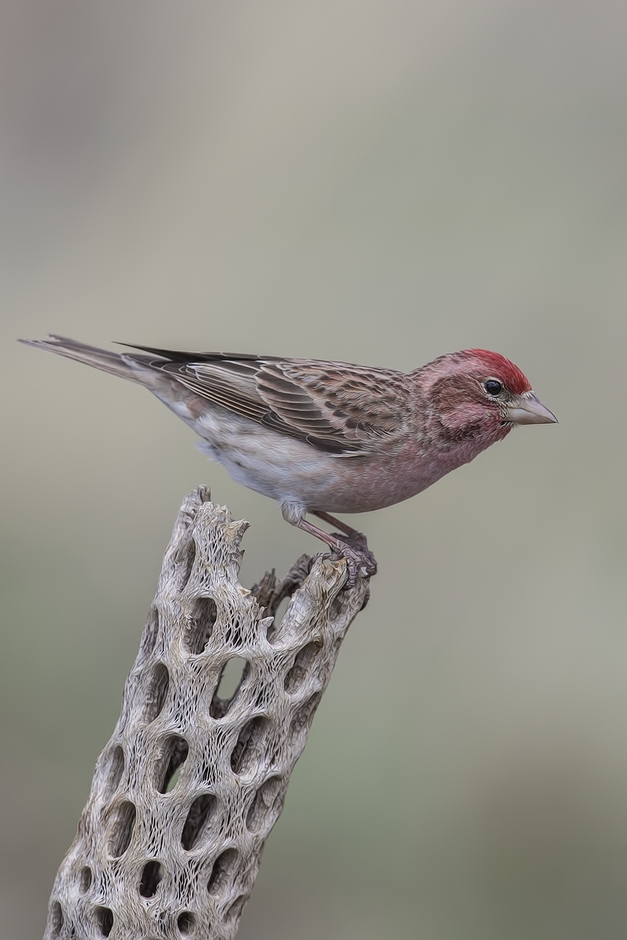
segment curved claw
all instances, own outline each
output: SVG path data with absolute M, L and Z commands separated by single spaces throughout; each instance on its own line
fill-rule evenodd
M 371 578 L 377 571 L 377 563 L 372 553 L 367 549 L 363 552 L 354 549 L 346 543 L 342 543 L 338 550 L 331 553 L 325 553 L 322 557 L 336 558 L 339 556 L 344 558 L 347 562 L 348 578 L 344 588 L 350 588 L 354 587 L 358 579 Z
M 355 571 L 355 576 L 364 577 L 371 577 L 377 573 L 377 562 L 375 557 L 368 546 L 366 537 L 360 532 L 355 531 L 353 535 L 349 536 L 332 533 L 342 545 L 342 552 L 348 563 L 350 571 L 352 565 Z
M 346 532 L 327 533 L 312 524 L 305 519 L 301 519 L 296 523 L 299 527 L 325 542 L 332 550 L 335 555 L 343 556 L 347 560 L 348 572 L 347 588 L 354 586 L 358 578 L 368 578 L 377 573 L 377 563 L 373 553 L 369 550 L 366 538 L 362 533 L 348 527 Z M 315 513 L 325 519 L 327 514 Z M 328 519 L 334 522 L 339 522 L 329 515 Z

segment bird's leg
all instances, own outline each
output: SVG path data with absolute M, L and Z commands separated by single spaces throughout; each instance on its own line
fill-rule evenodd
M 362 532 L 355 529 L 327 512 L 312 510 L 311 513 L 331 525 L 335 526 L 345 537 L 340 539 L 341 542 L 348 544 L 367 561 L 367 567 L 371 569 L 372 573 L 376 573 L 377 567 L 377 562 L 369 548 L 366 537 Z
M 325 543 L 336 552 L 343 552 L 346 544 L 332 534 L 326 532 L 308 521 L 304 518 L 295 523 L 297 527 L 307 532 Z
M 363 571 L 368 577 L 376 573 L 377 565 L 375 558 L 369 550 L 364 536 L 347 526 L 341 527 L 349 530 L 346 534 L 346 539 L 339 538 L 335 533 L 328 533 L 303 518 L 295 523 L 298 527 L 319 539 L 329 546 L 333 550 L 346 558 L 349 571 L 349 585 L 354 584 L 357 578 Z M 338 521 L 332 518 L 320 513 L 315 513 L 333 524 Z M 352 539 L 349 533 L 353 533 L 359 538 Z
M 335 527 L 341 532 L 346 535 L 349 536 L 361 535 L 362 533 L 330 514 L 323 511 L 311 510 L 311 514 L 315 515 L 322 520 Z

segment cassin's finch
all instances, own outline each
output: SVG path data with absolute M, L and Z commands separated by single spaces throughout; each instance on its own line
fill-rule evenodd
M 339 362 L 213 353 L 183 353 L 137 346 L 143 353 L 116 354 L 61 337 L 51 336 L 47 341 L 24 341 L 144 385 L 201 436 L 200 450 L 224 465 L 234 480 L 278 501 L 284 518 L 346 556 L 352 580 L 361 568 L 371 574 L 375 569 L 374 559 L 353 529 L 328 514 L 339 512 L 356 513 L 380 509 L 415 495 L 507 435 L 516 424 L 556 423 L 556 417 L 538 400 L 523 372 L 503 355 L 478 348 L 445 355 L 409 373 Z M 304 518 L 309 512 L 338 527 L 345 538 L 324 531 Z

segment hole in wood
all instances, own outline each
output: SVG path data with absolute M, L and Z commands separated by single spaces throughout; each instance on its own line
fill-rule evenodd
M 185 643 L 192 654 L 199 654 L 203 652 L 212 634 L 217 617 L 217 606 L 212 597 L 199 597 L 193 601 L 190 617 L 185 634 Z
M 64 919 L 62 909 L 60 904 L 57 900 L 51 903 L 50 912 L 50 923 L 52 935 L 54 937 L 59 936 L 64 923 Z
M 240 917 L 242 911 L 247 899 L 246 895 L 239 895 L 225 913 L 225 920 L 231 923 Z
M 262 716 L 255 716 L 246 723 L 241 730 L 232 752 L 230 761 L 232 770 L 237 774 L 246 774 L 261 755 L 262 745 L 268 729 L 269 724 L 268 719 Z
M 238 860 L 238 851 L 232 848 L 224 851 L 217 857 L 213 865 L 212 870 L 207 886 L 208 892 L 213 895 L 219 895 L 230 883 L 232 875 Z
M 95 909 L 96 921 L 101 936 L 105 937 L 109 936 L 113 927 L 114 919 L 112 909 L 105 907 L 98 907 Z
M 267 572 L 260 581 L 251 587 L 251 592 L 256 598 L 265 615 L 274 619 L 267 628 L 267 639 L 272 643 L 276 642 L 282 631 L 281 627 L 285 612 L 291 598 L 301 585 L 309 572 L 310 560 L 307 556 L 301 556 L 284 579 L 279 582 L 276 577 L 275 571 Z
M 153 897 L 156 893 L 158 886 L 163 877 L 164 871 L 163 867 L 158 860 L 151 860 L 145 864 L 142 872 L 139 889 L 140 895 L 144 897 Z
M 153 721 L 160 713 L 163 707 L 168 690 L 169 684 L 169 673 L 167 668 L 164 663 L 158 662 L 153 669 L 146 692 L 146 697 L 144 707 L 144 719 L 147 723 Z
M 218 684 L 210 705 L 210 713 L 213 718 L 218 719 L 226 715 L 233 703 L 250 670 L 249 661 L 237 656 L 228 660 L 222 668 Z
M 291 601 L 291 596 L 288 595 L 282 598 L 275 611 L 273 621 L 269 624 L 266 635 L 269 642 L 272 642 L 275 638 L 280 625 Z
M 88 866 L 83 866 L 79 873 L 79 890 L 81 894 L 85 894 L 91 886 L 93 878 L 91 868 Z
M 177 925 L 179 930 L 182 935 L 189 935 L 194 931 L 195 925 L 195 917 L 193 913 L 189 911 L 184 911 L 177 917 Z
M 257 791 L 249 808 L 246 818 L 246 827 L 251 832 L 257 832 L 262 828 L 271 826 L 280 813 L 282 804 L 281 787 L 281 779 L 277 777 L 270 777 Z
M 291 694 L 298 690 L 307 678 L 310 669 L 322 647 L 322 642 L 319 640 L 314 640 L 309 643 L 298 652 L 295 658 L 293 665 L 285 676 L 284 685 L 286 691 Z
M 136 818 L 136 809 L 134 804 L 129 801 L 123 801 L 116 807 L 114 820 L 111 829 L 109 839 L 109 854 L 114 858 L 118 858 L 122 856 L 129 846 L 132 836 Z
M 117 789 L 121 780 L 124 770 L 125 765 L 124 754 L 122 747 L 118 745 L 111 752 L 106 787 L 106 793 L 107 797 L 111 797 Z
M 171 735 L 165 740 L 161 757 L 157 763 L 155 775 L 155 784 L 158 792 L 163 793 L 171 791 L 176 784 L 181 768 L 188 756 L 189 748 L 187 741 L 179 735 Z
M 176 786 L 178 782 L 180 775 L 182 767 L 180 766 L 175 769 L 175 770 L 172 776 L 168 782 L 165 792 L 171 792 Z
M 316 710 L 320 702 L 322 694 L 321 692 L 317 692 L 295 710 L 290 725 L 289 734 L 289 738 L 291 742 L 306 728 L 310 725 Z
M 205 793 L 197 797 L 193 802 L 188 813 L 183 829 L 181 837 L 181 843 L 184 849 L 188 851 L 194 848 L 200 840 L 206 829 L 217 803 L 216 797 L 213 794 Z
M 140 662 L 148 658 L 154 650 L 159 632 L 159 615 L 156 608 L 152 606 L 149 611 L 146 624 L 141 638 L 139 654 L 139 660 Z

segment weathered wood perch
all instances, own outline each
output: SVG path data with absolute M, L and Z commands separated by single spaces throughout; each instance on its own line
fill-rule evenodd
M 248 523 L 232 521 L 228 509 L 213 504 L 202 486 L 185 499 L 177 518 L 137 657 L 125 686 L 121 715 L 112 737 L 97 760 L 89 799 L 78 824 L 77 835 L 59 869 L 50 900 L 44 940 L 101 940 L 179 940 L 188 936 L 204 940 L 226 940 L 236 935 L 242 909 L 252 890 L 265 840 L 281 813 L 291 772 L 305 745 L 315 711 L 327 685 L 346 631 L 367 598 L 368 584 L 365 579 L 344 590 L 347 574 L 344 560 L 300 558 L 283 583 L 268 575 L 250 592 L 239 583 L 240 543 Z M 233 658 L 245 662 L 240 683 L 230 698 L 217 696 L 225 667 Z M 273 616 L 281 600 L 291 595 L 289 606 L 278 624 Z

